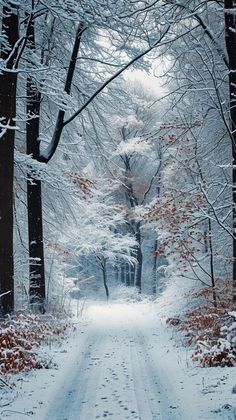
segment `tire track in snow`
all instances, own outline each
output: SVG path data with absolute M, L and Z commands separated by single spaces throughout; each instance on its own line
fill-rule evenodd
M 182 420 L 182 419 L 177 407 L 169 397 L 170 390 L 161 384 L 160 377 L 155 363 L 151 356 L 149 347 L 146 341 L 146 337 L 138 330 L 135 339 L 135 345 L 132 346 L 133 359 L 135 360 L 134 367 L 134 377 L 136 377 L 136 381 L 143 386 L 136 386 L 136 393 L 139 410 L 142 420 L 150 419 L 153 420 Z M 155 350 L 158 351 L 158 344 Z M 149 416 L 146 415 L 149 409 Z
M 101 347 L 99 342 L 103 341 L 103 336 L 95 334 L 92 336 L 88 336 L 83 349 L 78 352 L 78 363 L 72 366 L 72 370 L 68 371 L 68 375 L 64 384 L 56 395 L 49 410 L 46 415 L 44 420 L 82 420 L 83 418 L 86 420 L 94 418 L 86 416 L 82 418 L 83 407 L 86 402 L 87 387 L 91 387 L 91 381 L 97 381 L 100 373 L 101 365 L 99 362 L 98 351 Z M 93 356 L 95 351 L 96 357 Z M 96 387 L 93 391 L 96 392 Z
M 151 404 L 149 391 L 150 393 L 150 387 L 147 386 L 147 379 L 145 374 L 144 376 L 144 370 L 142 361 L 138 353 L 142 351 L 138 351 L 137 346 L 140 350 L 140 346 L 137 340 L 137 335 L 134 338 L 133 344 L 131 344 L 131 360 L 133 376 L 134 386 L 134 390 L 136 398 L 139 416 L 143 420 L 145 419 L 160 420 L 160 414 L 159 410 L 157 411 L 155 407 Z
M 68 372 L 68 376 L 65 380 L 64 386 L 56 396 L 44 420 L 104 420 L 105 418 L 113 420 L 182 420 L 178 412 L 177 406 L 173 405 L 174 395 L 168 395 L 171 389 L 168 384 L 163 386 L 159 379 L 157 362 L 149 342 L 150 327 L 148 328 L 148 317 L 138 313 L 138 311 L 128 305 L 123 305 L 121 309 L 113 304 L 96 310 L 87 329 L 85 342 L 82 348 L 78 348 L 78 363 L 73 365 L 73 372 Z M 155 344 L 155 351 L 158 351 L 158 340 Z
M 84 419 L 100 419 L 107 418 L 115 420 L 136 419 L 140 419 L 138 412 L 133 385 L 133 381 L 131 369 L 130 349 L 129 340 L 130 337 L 126 330 L 119 328 L 114 331 L 111 329 L 108 330 L 106 340 L 102 345 L 103 353 L 101 374 L 98 383 L 93 385 L 97 387 L 97 390 L 95 398 L 91 398 L 93 394 L 88 388 L 88 401 L 90 396 L 90 403 L 93 407 L 94 416 L 90 415 L 92 409 L 85 405 L 84 408 Z

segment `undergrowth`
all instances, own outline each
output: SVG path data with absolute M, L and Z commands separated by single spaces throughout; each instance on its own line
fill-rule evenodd
M 32 369 L 48 368 L 50 362 L 47 357 L 43 357 L 40 347 L 43 343 L 50 344 L 66 334 L 69 324 L 63 321 L 52 318 L 47 318 L 44 316 L 18 314 L 9 318 L 8 320 L 0 321 L 0 373 L 4 374 L 11 373 L 17 373 L 23 371 L 28 371 Z
M 196 292 L 192 293 L 187 297 L 191 299 L 192 308 L 186 311 L 183 316 L 171 318 L 167 319 L 167 323 L 178 328 L 184 334 L 186 346 L 191 346 L 194 348 L 192 356 L 193 360 L 199 362 L 203 367 L 226 366 L 234 366 L 236 363 L 236 319 L 235 304 L 232 299 L 233 293 L 232 286 L 232 282 L 218 279 L 215 289 L 216 303 L 214 302 L 213 297 L 212 288 L 205 287 Z

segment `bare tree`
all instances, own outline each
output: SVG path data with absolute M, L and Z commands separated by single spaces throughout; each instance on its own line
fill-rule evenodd
M 0 280 L 1 308 L 3 315 L 13 311 L 14 307 L 14 282 L 13 278 L 14 274 L 13 249 L 13 199 L 14 147 L 15 137 L 16 97 L 17 77 L 16 60 L 18 55 L 19 41 L 19 28 L 18 9 L 14 2 L 8 1 L 1 11 L 2 15 L 1 50 L 0 55 L 5 67 L 1 69 L 0 78 L 0 116 L 1 114 L 0 127 L 0 271 Z

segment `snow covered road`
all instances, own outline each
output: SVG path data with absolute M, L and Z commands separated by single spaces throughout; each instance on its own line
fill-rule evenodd
M 89 302 L 74 335 L 64 342 L 62 347 L 49 348 L 48 358 L 54 352 L 53 359 L 59 365 L 57 369 L 39 370 L 25 374 L 17 380 L 17 385 L 14 395 L 9 394 L 10 404 L 5 404 L 3 398 L 1 402 L 0 420 L 23 420 L 28 417 L 34 420 L 91 420 L 100 419 L 123 420 L 127 419 L 154 420 L 234 420 L 235 395 L 231 393 L 235 375 L 235 368 L 225 368 L 204 369 L 191 363 L 191 351 L 177 344 L 172 335 L 176 330 L 167 327 L 158 314 L 156 305 L 150 302 L 130 303 L 121 303 Z
M 46 415 L 44 420 L 89 420 L 107 418 L 116 420 L 133 419 L 152 420 L 161 419 L 166 420 L 183 418 L 178 412 L 177 402 L 174 395 L 170 395 L 160 382 L 158 371 L 152 351 L 158 351 L 158 338 L 156 337 L 157 344 L 155 350 L 152 335 L 152 344 L 149 344 L 151 324 L 149 318 L 138 311 L 137 307 L 128 305 L 112 304 L 110 305 L 99 305 L 90 307 L 89 312 L 90 321 L 83 338 L 83 342 L 78 351 L 77 357 L 67 374 Z

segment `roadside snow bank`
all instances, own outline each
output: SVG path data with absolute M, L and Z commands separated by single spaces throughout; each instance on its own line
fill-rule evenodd
M 157 329 L 160 340 L 161 346 L 158 347 L 158 351 L 154 350 L 158 364 L 162 367 L 162 372 L 161 376 L 171 383 L 181 402 L 181 406 L 185 408 L 189 414 L 189 418 L 194 420 L 199 419 L 209 420 L 218 419 L 225 419 L 236 420 L 236 399 L 234 391 L 236 380 L 236 367 L 216 367 L 210 368 L 201 366 L 192 359 L 195 344 L 201 332 L 193 327 L 192 322 L 189 327 L 189 331 L 184 330 L 184 323 L 187 322 L 185 313 L 194 314 L 194 307 L 198 309 L 198 315 L 203 311 L 203 301 L 193 301 L 190 297 L 194 291 L 193 283 L 181 278 L 176 278 L 170 279 L 168 286 L 161 296 L 156 299 L 154 313 L 155 313 Z M 217 329 L 221 330 L 217 323 L 221 326 L 219 315 L 215 317 L 210 316 L 210 309 L 214 310 L 214 306 L 210 308 L 208 303 L 208 314 L 211 319 L 211 323 L 206 328 L 205 334 L 211 334 L 210 326 L 212 329 L 212 338 L 214 333 L 215 321 Z M 167 319 L 173 320 L 173 326 L 166 324 Z M 190 347 L 185 347 L 189 339 Z M 199 318 L 196 324 L 199 325 Z

